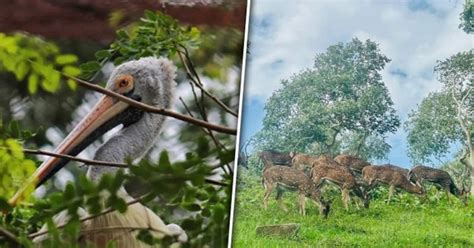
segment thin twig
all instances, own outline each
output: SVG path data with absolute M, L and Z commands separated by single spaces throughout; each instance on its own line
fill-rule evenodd
M 190 65 L 189 67 L 182 57 L 181 52 L 177 49 L 180 58 L 186 69 L 189 76 L 194 83 L 201 91 L 201 100 L 199 104 L 194 87 L 194 85 L 190 83 L 195 101 L 198 107 L 200 113 L 203 120 L 208 122 L 206 110 L 204 107 L 204 95 L 206 94 L 225 110 L 230 113 L 237 117 L 237 114 L 233 112 L 224 104 L 218 99 L 216 97 L 205 90 L 201 81 L 195 69 L 191 59 L 190 59 L 188 51 L 185 46 L 179 45 L 185 50 L 184 54 L 186 58 Z M 212 131 L 208 127 L 207 129 L 209 135 L 214 142 L 217 148 L 220 148 L 227 151 L 227 148 L 217 140 Z M 221 169 L 227 174 L 233 174 L 233 170 L 229 164 L 225 164 Z M 192 76 L 190 72 L 190 68 L 195 77 Z M 197 78 L 197 82 L 193 79 Z M 227 166 L 228 172 L 225 169 Z
M 98 165 L 111 167 L 128 168 L 129 168 L 129 165 L 127 164 L 110 162 L 106 161 L 90 160 L 68 155 L 55 153 L 50 152 L 41 150 L 35 150 L 31 149 L 23 148 L 23 152 L 30 154 L 46 155 L 49 156 L 62 158 L 80 162 L 84 163 L 88 165 Z
M 98 92 L 108 96 L 113 97 L 130 105 L 138 109 L 140 109 L 146 112 L 161 114 L 167 116 L 203 127 L 205 127 L 213 130 L 219 132 L 235 135 L 237 134 L 237 130 L 232 128 L 222 126 L 214 124 L 172 111 L 163 108 L 159 108 L 145 104 L 122 95 L 107 89 L 94 84 L 88 82 L 79 78 L 62 73 L 66 77 L 70 79 L 74 80 L 81 86 Z
M 205 179 L 205 182 L 216 185 L 225 187 L 229 186 L 229 184 L 217 181 L 210 179 Z
M 92 160 L 80 158 L 73 156 L 44 151 L 42 150 L 38 150 L 23 148 L 23 152 L 25 153 L 32 154 L 43 155 L 62 158 L 80 162 L 84 163 L 87 165 L 105 166 L 108 167 L 129 168 L 131 165 L 121 163 L 117 163 L 105 161 Z M 206 178 L 206 182 L 216 185 L 223 186 L 223 183 L 218 182 L 211 180 L 207 180 Z M 10 148 L 8 147 L 0 147 L 0 149 L 5 149 L 10 150 Z
M 197 94 L 195 90 L 194 83 L 193 85 L 190 81 L 190 84 L 192 91 L 195 103 L 196 104 L 200 114 L 205 121 L 207 121 L 207 116 L 206 118 L 205 110 L 202 106 L 198 99 Z M 210 129 L 207 129 L 207 133 L 211 138 L 214 142 L 217 148 L 219 148 L 219 144 L 220 144 L 215 137 Z M 222 165 L 222 169 L 226 175 L 230 173 L 230 169 L 229 172 L 226 171 L 224 165 Z M 202 97 L 202 94 L 201 95 Z
M 224 149 L 226 149 L 224 145 L 223 145 L 216 139 L 214 135 L 212 135 L 212 131 L 208 129 L 204 128 L 201 128 L 201 129 L 205 134 L 210 135 L 213 141 L 216 146 L 216 147 L 220 146 Z M 194 117 L 194 116 L 191 111 L 187 105 L 181 97 L 179 97 L 179 99 L 190 116 Z
M 202 101 L 200 104 L 197 98 L 197 95 L 195 91 L 194 85 L 190 83 L 195 102 L 199 110 L 201 116 L 203 120 L 208 122 L 206 111 L 204 107 Z M 224 145 L 221 144 L 216 138 L 212 132 L 213 131 L 206 127 L 207 133 L 211 138 L 215 144 L 217 148 L 221 147 L 222 149 L 227 150 Z M 202 97 L 202 94 L 201 95 Z
M 178 54 L 180 59 L 183 64 L 187 74 L 198 88 L 206 95 L 210 98 L 221 107 L 228 113 L 238 118 L 238 114 L 231 109 L 226 105 L 218 98 L 205 89 L 204 88 L 200 78 L 199 77 L 189 56 L 188 51 L 184 46 L 185 52 L 179 51 L 178 49 Z M 186 61 L 184 60 L 182 56 L 183 53 L 186 58 Z M 188 60 L 191 65 L 192 66 L 189 66 L 187 62 Z

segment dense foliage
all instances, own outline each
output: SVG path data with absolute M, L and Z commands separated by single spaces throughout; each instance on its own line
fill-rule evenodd
M 73 247 L 78 236 L 80 219 L 76 211 L 80 206 L 93 215 L 113 210 L 124 213 L 128 203 L 116 195 L 118 187 L 134 188 L 134 192 L 141 202 L 158 214 L 167 223 L 175 223 L 181 226 L 190 238 L 185 246 L 200 247 L 205 246 L 222 247 L 227 244 L 232 171 L 223 167 L 231 167 L 235 152 L 234 146 L 235 138 L 228 135 L 211 135 L 192 125 L 175 125 L 176 130 L 180 130 L 179 136 L 163 138 L 180 144 L 183 159 L 172 158 L 169 152 L 163 150 L 156 160 L 153 151 L 137 165 L 130 165 L 130 174 L 120 170 L 116 175 L 105 175 L 97 185 L 88 180 L 80 170 L 69 168 L 76 179 L 60 191 L 54 190 L 55 186 L 51 183 L 46 184 L 48 191 L 54 191 L 39 199 L 31 198 L 28 204 L 12 209 L 6 202 L 21 183 L 34 170 L 36 161 L 26 157 L 21 150 L 35 136 L 20 130 L 16 121 L 0 126 L 0 167 L 2 183 L 0 187 L 0 208 L 9 214 L 2 214 L 0 227 L 11 233 L 16 239 L 0 238 L 0 245 L 9 244 L 31 247 L 35 233 L 43 224 L 47 224 L 51 234 L 48 247 Z M 60 83 L 67 80 L 61 77 L 61 72 L 73 76 L 81 74 L 81 78 L 97 80 L 97 76 L 102 73 L 102 67 L 110 61 L 117 65 L 125 61 L 151 55 L 169 57 L 184 71 L 177 80 L 187 81 L 192 76 L 199 78 L 199 74 L 187 75 L 182 62 L 189 64 L 201 74 L 208 67 L 213 66 L 214 73 L 205 73 L 219 82 L 211 87 L 213 94 L 225 94 L 224 104 L 234 103 L 233 110 L 238 95 L 233 92 L 222 92 L 222 88 L 238 90 L 234 85 L 239 81 L 229 81 L 226 71 L 240 67 L 238 53 L 242 51 L 241 33 L 234 31 L 223 31 L 219 33 L 211 29 L 203 28 L 203 34 L 197 27 L 187 27 L 179 24 L 169 16 L 147 11 L 143 18 L 117 31 L 117 39 L 107 48 L 95 52 L 95 59 L 75 67 L 80 59 L 75 55 L 61 53 L 55 44 L 30 35 L 3 35 L 2 39 L 14 39 L 16 48 L 5 48 L 5 57 L 0 58 L 1 65 L 13 55 L 20 55 L 15 66 L 0 66 L 1 71 L 15 74 L 19 85 L 26 82 L 30 93 L 44 93 L 31 86 L 31 77 L 45 78 L 39 86 L 47 92 L 62 94 Z M 207 120 L 207 115 L 216 114 L 222 118 L 212 119 L 222 125 L 235 125 L 223 110 L 193 87 L 189 87 L 187 91 L 192 93 L 183 96 L 183 102 L 190 107 L 180 110 Z M 66 209 L 71 217 L 67 225 L 54 227 L 52 216 Z M 170 240 L 154 240 L 148 230 L 141 230 L 137 237 L 149 244 L 158 243 L 169 244 Z M 222 43 L 222 34 L 229 37 L 226 45 L 214 44 L 227 49 L 222 51 L 208 48 L 217 40 L 209 37 L 219 37 Z M 220 62 L 215 60 L 211 53 L 219 53 L 227 62 L 222 65 L 222 73 L 214 65 Z M 201 64 L 197 65 L 192 62 L 195 50 Z M 35 50 L 41 51 L 34 56 L 26 51 Z M 198 48 L 202 43 L 206 56 Z M 39 135 L 44 135 L 45 130 L 39 130 Z M 179 59 L 178 53 L 187 57 Z M 75 96 L 69 91 L 65 95 Z M 68 82 L 71 88 L 76 85 Z
M 28 90 L 31 94 L 36 93 L 39 87 L 46 91 L 53 93 L 57 91 L 60 87 L 61 76 L 61 72 L 66 73 L 72 76 L 76 76 L 80 74 L 80 69 L 75 65 L 78 60 L 77 56 L 73 54 L 64 54 L 60 53 L 58 46 L 51 42 L 45 41 L 39 37 L 29 36 L 19 33 L 11 35 L 0 33 L 0 71 L 6 71 L 14 73 L 17 81 L 23 81 L 27 76 Z M 72 89 L 76 88 L 75 82 L 71 80 L 67 80 L 68 86 Z

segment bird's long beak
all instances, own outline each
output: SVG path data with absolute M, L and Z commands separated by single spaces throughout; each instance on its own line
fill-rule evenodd
M 124 119 L 123 114 L 129 105 L 112 97 L 107 96 L 103 96 L 93 108 L 68 135 L 55 150 L 55 153 L 64 154 L 75 156 L 88 146 L 91 143 L 106 132 L 119 124 L 123 123 Z M 56 157 L 51 157 L 44 162 L 40 166 L 34 173 L 16 193 L 9 201 L 10 205 L 14 206 L 27 196 L 32 190 L 43 183 L 52 176 L 68 162 L 68 160 Z

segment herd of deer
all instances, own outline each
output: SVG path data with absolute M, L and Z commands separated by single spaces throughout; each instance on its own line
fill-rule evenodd
M 370 196 L 368 192 L 381 183 L 389 186 L 388 204 L 396 188 L 422 196 L 426 193 L 423 182 L 431 182 L 436 186 L 445 190 L 449 201 L 449 193 L 459 197 L 465 205 L 466 199 L 465 195 L 466 191 L 458 189 L 449 174 L 445 171 L 425 166 L 419 165 L 409 170 L 391 164 L 373 165 L 355 156 L 349 155 L 338 155 L 334 159 L 327 155 L 316 157 L 300 153 L 281 153 L 273 151 L 262 151 L 259 156 L 264 165 L 262 177 L 262 183 L 265 188 L 264 199 L 264 209 L 268 207 L 268 200 L 273 190 L 277 190 L 276 199 L 281 208 L 287 211 L 281 200 L 284 190 L 296 191 L 299 195 L 299 212 L 305 216 L 305 198 L 307 197 L 315 201 L 319 206 L 320 214 L 327 218 L 330 210 L 331 201 L 322 199 L 321 189 L 326 183 L 330 183 L 340 188 L 344 205 L 347 211 L 349 205 L 351 193 L 358 198 L 365 208 L 369 207 Z

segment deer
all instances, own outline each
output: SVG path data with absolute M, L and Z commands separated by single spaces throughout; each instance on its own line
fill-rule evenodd
M 325 219 L 329 215 L 331 202 L 322 199 L 319 189 L 314 184 L 312 180 L 301 171 L 290 167 L 280 166 L 273 166 L 263 171 L 262 178 L 262 183 L 265 189 L 263 204 L 264 204 L 264 209 L 268 209 L 268 200 L 272 192 L 276 187 L 277 193 L 276 199 L 279 205 L 285 212 L 288 211 L 282 202 L 281 198 L 285 190 L 294 191 L 298 192 L 299 196 L 299 213 L 304 216 L 305 214 L 305 198 L 307 197 L 315 201 L 319 206 L 319 212 Z
M 349 168 L 356 174 L 361 174 L 364 167 L 371 165 L 371 164 L 364 160 L 356 156 L 346 154 L 342 154 L 335 157 L 334 160 L 340 164 Z
M 367 183 L 367 192 L 378 185 L 380 183 L 389 185 L 389 192 L 388 199 L 387 203 L 389 204 L 395 188 L 402 189 L 409 193 L 421 195 L 421 196 L 425 194 L 424 189 L 420 186 L 411 182 L 407 177 L 408 170 L 394 165 L 388 164 L 382 165 L 375 165 L 367 166 L 362 169 L 363 180 Z M 368 198 L 368 196 L 365 197 Z
M 432 183 L 439 189 L 444 189 L 449 203 L 450 201 L 449 193 L 453 194 L 461 200 L 463 204 L 467 204 L 466 194 L 467 192 L 464 188 L 460 189 L 456 186 L 452 178 L 449 173 L 443 170 L 421 165 L 417 165 L 408 172 L 407 177 L 410 181 L 415 183 L 419 186 L 424 188 L 423 183 L 428 182 Z
M 259 151 L 258 156 L 259 158 L 262 162 L 264 166 L 264 170 L 271 167 L 276 165 L 283 166 L 291 166 L 291 161 L 292 159 L 289 153 L 275 152 L 277 151 L 269 150 L 265 150 L 260 152 Z
M 352 192 L 363 202 L 364 208 L 368 208 L 368 200 L 362 190 L 360 186 L 357 182 L 355 177 L 351 170 L 347 167 L 343 166 L 339 164 L 327 155 L 323 155 L 312 162 L 311 178 L 318 188 L 321 188 L 324 182 L 328 181 L 335 184 L 340 188 L 342 196 L 342 200 L 347 211 L 349 208 L 348 204 L 350 200 L 350 192 Z
M 317 159 L 317 157 L 315 157 L 301 153 L 299 153 L 291 152 L 290 155 L 292 158 L 292 167 L 294 168 L 302 171 L 306 173 L 305 174 L 309 175 L 311 170 L 313 161 Z

